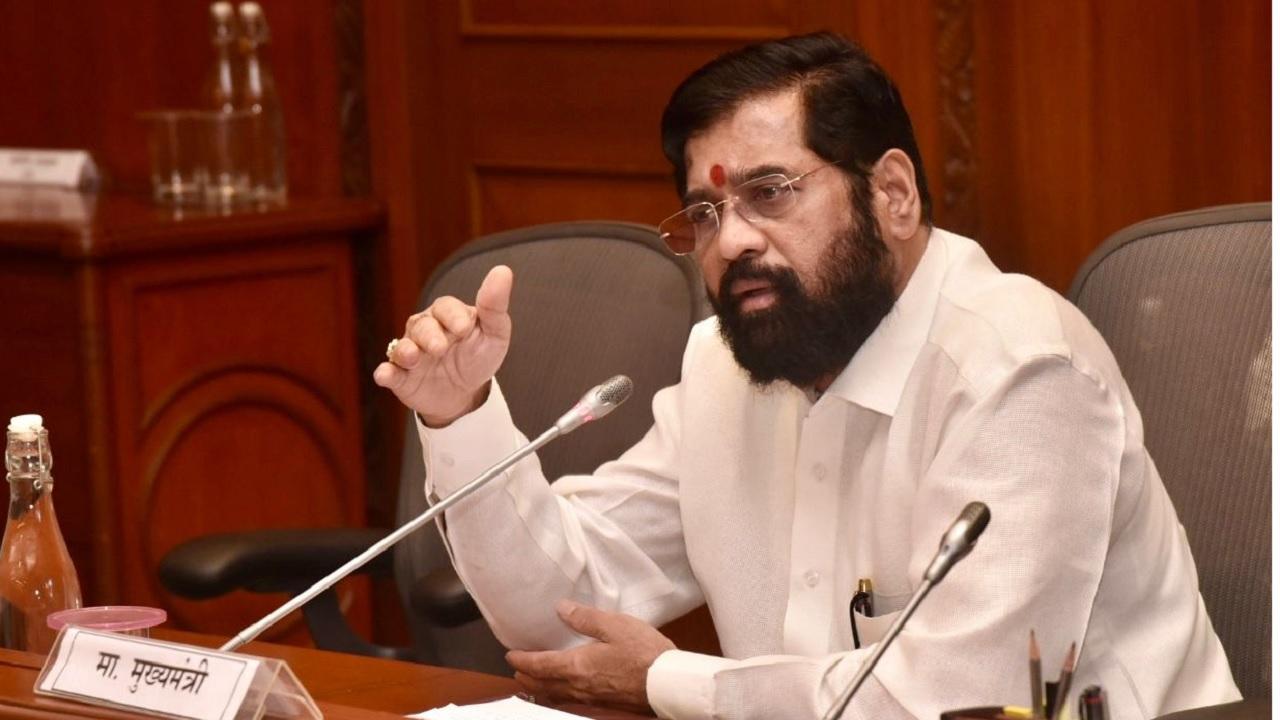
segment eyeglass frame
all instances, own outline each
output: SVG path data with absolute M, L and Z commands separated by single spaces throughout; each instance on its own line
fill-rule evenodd
M 840 165 L 842 161 L 831 161 L 790 178 L 783 173 L 771 173 L 749 179 L 729 189 L 725 198 L 717 202 L 703 201 L 691 204 L 662 220 L 658 225 L 659 237 L 670 252 L 678 256 L 693 254 L 717 237 L 722 226 L 723 206 L 733 201 L 733 208 L 744 221 L 753 224 L 765 219 L 776 220 L 792 210 L 796 204 L 794 183 L 831 166 Z M 714 232 L 704 241 L 695 237 L 694 246 L 689 251 L 679 252 L 665 239 L 671 234 L 661 232 L 661 227 L 670 221 L 682 216 L 688 219 L 687 212 L 706 205 L 713 214 L 716 224 Z M 791 204 L 773 217 L 754 212 L 755 217 L 751 217 L 741 209 L 739 190 L 755 183 L 762 183 L 771 178 L 781 178 L 781 185 L 785 185 L 792 200 Z M 751 203 L 747 202 L 747 207 L 751 208 Z

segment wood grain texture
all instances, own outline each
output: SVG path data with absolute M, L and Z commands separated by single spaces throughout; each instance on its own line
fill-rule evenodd
M 352 233 L 365 231 L 381 222 L 377 205 L 365 200 L 301 200 L 272 211 L 172 216 L 130 197 L 100 197 L 92 215 L 76 221 L 18 217 L 0 223 L 0 299 L 24 309 L 21 322 L 0 325 L 0 341 L 26 351 L 20 356 L 0 355 L 0 373 L 21 380 L 0 390 L 0 411 L 43 411 L 53 431 L 60 474 L 59 510 L 88 604 L 152 604 L 168 608 L 175 624 L 224 632 L 237 630 L 282 602 L 283 597 L 239 597 L 200 603 L 180 601 L 161 590 L 154 573 L 161 557 L 178 542 L 211 532 L 270 527 L 362 525 L 365 497 L 350 255 Z M 366 591 L 358 584 L 341 592 L 360 626 L 368 626 Z M 280 632 L 300 641 L 306 639 L 287 623 Z
M 974 20 L 977 66 L 980 221 L 983 243 L 1002 267 L 1030 274 L 1063 291 L 1087 254 L 1109 234 L 1135 221 L 1170 212 L 1217 204 L 1263 200 L 1270 198 L 1269 10 L 1265 2 L 1246 1 L 1227 3 L 1187 0 L 1158 4 L 1096 1 L 1080 3 L 976 3 Z

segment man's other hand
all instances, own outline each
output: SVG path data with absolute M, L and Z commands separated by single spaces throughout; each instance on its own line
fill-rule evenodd
M 608 705 L 650 712 L 646 689 L 647 671 L 659 655 L 676 647 L 673 643 L 654 628 L 634 616 L 607 612 L 565 600 L 557 604 L 557 611 L 563 621 L 575 631 L 599 641 L 564 651 L 511 651 L 505 657 L 516 671 L 516 679 L 537 698 Z

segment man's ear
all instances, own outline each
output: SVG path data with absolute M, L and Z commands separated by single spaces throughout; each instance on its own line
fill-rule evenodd
M 887 242 L 890 238 L 903 239 L 914 237 L 921 224 L 922 216 L 921 203 L 916 184 L 916 170 L 910 158 L 900 149 L 894 148 L 885 152 L 873 167 L 871 178 L 872 207 Z

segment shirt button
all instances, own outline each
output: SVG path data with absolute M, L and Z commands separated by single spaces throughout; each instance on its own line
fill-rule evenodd
M 821 575 L 817 571 L 809 570 L 804 575 L 804 581 L 807 586 L 811 588 L 816 587 L 819 583 L 821 579 Z
M 813 466 L 812 471 L 813 476 L 819 481 L 821 481 L 825 479 L 827 472 L 825 465 L 819 463 Z
M 448 467 L 453 467 L 455 463 L 453 456 L 449 454 L 440 454 L 440 462 L 443 466 Z

